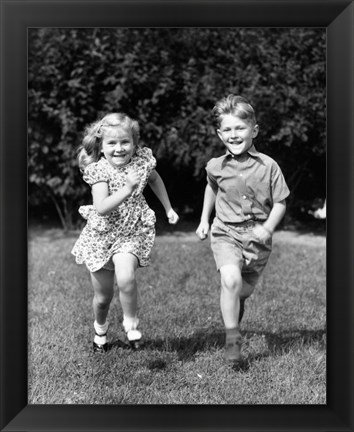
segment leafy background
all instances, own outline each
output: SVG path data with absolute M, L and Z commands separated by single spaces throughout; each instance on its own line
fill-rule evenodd
M 158 170 L 164 180 L 173 203 L 183 218 L 196 217 L 200 213 L 205 183 L 205 165 L 210 158 L 221 155 L 224 150 L 215 133 L 211 110 L 217 100 L 231 92 L 247 96 L 256 109 L 260 132 L 255 142 L 257 149 L 276 159 L 283 171 L 291 192 L 288 204 L 288 218 L 299 220 L 316 201 L 326 198 L 326 36 L 324 28 L 31 28 L 28 32 L 28 124 L 29 216 L 60 222 L 63 228 L 70 229 L 81 225 L 76 208 L 90 200 L 90 191 L 82 179 L 76 163 L 76 151 L 81 139 L 84 127 L 108 112 L 123 111 L 140 121 L 142 143 L 152 149 L 158 161 Z

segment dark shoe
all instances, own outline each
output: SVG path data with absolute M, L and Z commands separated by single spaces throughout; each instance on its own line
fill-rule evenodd
M 240 323 L 243 317 L 245 310 L 245 300 L 247 299 L 241 298 L 240 301 L 240 305 L 239 316 L 238 323 Z
M 95 353 L 99 353 L 102 354 L 108 351 L 108 345 L 107 341 L 105 344 L 98 344 L 94 342 L 93 343 L 93 350 Z M 98 335 L 95 331 L 96 336 L 102 337 L 107 335 L 107 333 L 106 333 L 102 335 Z
M 231 331 L 227 331 L 226 337 L 225 352 L 225 359 L 229 362 L 237 362 L 241 360 L 241 350 L 242 338 L 240 333 L 238 329 L 235 329 L 230 332 Z
M 108 343 L 102 344 L 104 345 L 96 344 L 94 341 L 93 344 L 93 350 L 95 353 L 99 353 L 102 354 L 108 351 Z
M 138 340 L 134 341 L 129 341 L 129 344 L 131 348 L 135 350 L 139 350 L 142 346 L 141 340 Z

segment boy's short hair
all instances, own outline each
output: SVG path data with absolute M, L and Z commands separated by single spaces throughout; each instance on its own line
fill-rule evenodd
M 217 127 L 220 126 L 222 116 L 228 114 L 232 114 L 242 119 L 251 122 L 254 126 L 256 123 L 256 117 L 254 109 L 246 98 L 242 96 L 230 94 L 228 96 L 221 99 L 217 102 L 212 111 Z

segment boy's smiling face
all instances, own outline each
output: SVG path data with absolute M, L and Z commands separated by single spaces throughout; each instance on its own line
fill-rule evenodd
M 224 114 L 222 117 L 219 129 L 216 130 L 219 137 L 224 144 L 233 155 L 238 156 L 246 152 L 253 144 L 253 139 L 258 135 L 258 125 L 254 125 L 251 121 L 242 119 L 233 114 Z

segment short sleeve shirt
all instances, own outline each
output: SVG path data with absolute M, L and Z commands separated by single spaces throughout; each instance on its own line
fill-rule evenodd
M 211 159 L 206 166 L 207 178 L 208 183 L 216 195 L 216 201 L 215 205 L 216 215 L 219 219 L 226 223 L 239 223 L 251 220 L 256 220 L 263 221 L 267 219 L 274 204 L 283 200 L 288 197 L 290 192 L 279 165 L 270 157 L 257 151 L 253 145 L 246 153 L 240 156 L 234 156 L 228 151 L 221 157 Z

